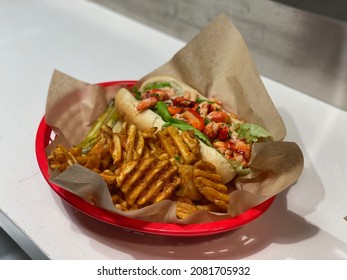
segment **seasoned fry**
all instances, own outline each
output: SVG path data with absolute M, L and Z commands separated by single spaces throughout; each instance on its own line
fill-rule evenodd
M 196 177 L 194 178 L 194 182 L 198 187 L 201 186 L 206 187 L 214 189 L 219 192 L 225 194 L 228 192 L 228 188 L 223 184 L 213 181 L 209 178 L 200 177 Z M 210 175 L 207 176 L 211 177 Z
M 100 172 L 100 175 L 107 184 L 108 187 L 110 191 L 111 191 L 113 187 L 112 187 L 116 182 L 116 176 L 114 172 L 108 169 L 104 170 L 101 174 Z
M 133 125 L 125 122 L 117 126 L 117 131 L 105 125 L 101 127 L 98 135 L 94 139 L 87 152 L 81 147 L 74 147 L 67 149 L 61 145 L 57 146 L 47 158 L 51 168 L 62 171 L 74 164 L 79 164 L 99 174 L 106 183 L 116 209 L 123 211 L 132 211 L 166 199 L 170 199 L 176 202 L 176 215 L 179 219 L 188 217 L 199 210 L 226 212 L 229 201 L 228 188 L 222 182 L 221 176 L 217 174 L 215 166 L 208 162 L 200 160 L 200 145 L 192 131 L 179 132 L 177 128 L 171 126 L 158 130 L 154 127 L 145 131 L 140 131 Z
M 141 132 L 137 131 L 137 140 L 135 144 L 135 150 L 137 155 L 140 156 L 142 155 L 144 149 L 145 143 L 144 137 L 143 136 Z
M 95 145 L 93 146 L 88 154 L 91 155 L 100 155 L 100 157 L 103 157 L 109 150 L 108 142 L 106 137 L 102 133 Z
M 194 167 L 191 165 L 185 165 L 183 164 L 179 166 L 179 171 L 181 179 L 181 181 L 179 185 L 179 187 L 175 194 L 179 197 L 184 198 L 188 198 L 194 201 L 199 201 L 202 197 L 202 195 L 197 188 L 194 182 Z
M 135 125 L 130 125 L 127 131 L 127 137 L 125 141 L 125 146 L 126 154 L 125 161 L 128 162 L 138 158 L 138 155 L 136 154 L 135 147 L 134 149 L 135 143 L 136 129 Z
M 174 143 L 167 130 L 161 130 L 156 134 L 160 142 L 164 149 L 170 157 L 173 157 L 179 154 L 177 147 L 174 144 Z
M 110 164 L 112 161 L 112 157 L 110 153 L 106 153 L 101 159 L 99 167 L 100 170 L 104 170 L 108 168 L 109 167 L 111 167 Z
M 228 190 L 227 186 L 221 183 L 221 178 L 218 174 L 214 173 L 215 169 L 213 165 L 205 161 L 201 160 L 194 165 L 194 183 L 197 188 L 202 195 L 208 200 L 216 205 L 222 209 L 227 210 L 228 208 L 229 199 Z
M 123 182 L 130 173 L 134 170 L 137 165 L 139 161 L 140 160 L 135 160 L 128 162 L 124 162 L 121 168 L 117 169 L 115 173 L 116 173 L 116 175 L 117 185 L 120 186 L 124 183 Z
M 176 216 L 181 219 L 187 218 L 188 217 L 197 211 L 198 211 L 197 205 L 196 207 L 191 200 L 186 198 L 181 198 L 176 201 Z
M 93 155 L 88 156 L 87 163 L 86 161 L 85 167 L 91 170 L 98 170 L 99 168 L 99 167 L 101 160 L 101 156 L 97 154 Z
M 113 140 L 111 145 L 110 146 L 110 152 L 112 156 L 113 160 L 113 164 L 118 165 L 121 161 L 123 157 L 122 158 L 123 153 L 122 151 L 121 140 L 119 134 L 115 134 L 117 133 L 113 134 L 112 139 Z
M 152 164 L 156 159 L 155 157 L 148 157 L 150 158 L 146 158 L 140 163 L 138 168 L 133 173 L 128 176 L 127 180 L 123 182 L 120 186 L 120 187 L 124 194 L 128 193 L 134 183 L 141 178 L 144 177 L 146 171 L 150 168 Z
M 48 162 L 51 168 L 53 169 L 57 169 L 61 171 L 65 170 L 70 164 L 69 165 L 70 158 L 69 160 L 69 155 L 67 151 L 63 146 L 59 144 L 53 151 L 52 154 L 47 157 Z
M 167 127 L 167 129 L 168 135 L 170 135 L 175 145 L 178 149 L 180 151 L 181 155 L 183 158 L 183 163 L 188 164 L 189 164 L 193 163 L 196 159 L 196 154 L 189 150 L 189 148 L 185 142 L 182 139 L 177 128 L 172 126 Z
M 127 203 L 124 198 L 124 194 L 120 192 L 116 192 L 116 193 L 112 195 L 112 201 L 116 208 L 123 211 L 127 211 L 129 208 Z
M 172 181 L 168 184 L 164 186 L 161 192 L 155 197 L 153 201 L 154 203 L 159 202 L 166 199 L 170 199 L 171 197 L 174 193 L 176 189 L 179 184 L 181 179 L 178 177 L 174 177 Z
M 157 128 L 155 127 L 151 127 L 153 128 L 150 128 L 146 130 L 143 131 L 142 134 L 145 140 L 146 139 L 156 139 L 156 135 L 155 133 L 157 132 Z
M 194 166 L 195 168 L 196 169 L 212 173 L 215 173 L 216 171 L 216 169 L 214 165 L 206 161 L 200 160 L 201 161 L 196 162 Z
M 155 183 L 142 194 L 140 196 L 136 203 L 139 205 L 146 205 L 156 198 L 156 197 L 161 191 L 163 189 L 167 186 L 165 185 L 171 182 L 168 181 L 174 176 L 177 174 L 178 169 L 175 165 L 171 165 L 161 174 L 159 176 Z M 177 183 L 175 186 L 179 185 L 176 180 L 176 182 Z
M 220 192 L 215 189 L 210 187 L 206 187 L 205 185 L 201 184 L 200 185 L 201 181 L 197 180 L 195 182 L 198 187 L 199 190 L 207 199 L 223 209 L 226 210 L 228 209 L 228 204 L 229 196 Z
M 199 141 L 195 136 L 194 131 L 190 130 L 186 130 L 188 131 L 183 131 L 181 135 L 184 142 L 188 147 L 193 154 L 196 155 L 200 152 L 200 145 Z
M 126 194 L 126 199 L 129 204 L 132 205 L 141 193 L 152 184 L 154 179 L 159 173 L 160 172 L 169 166 L 170 162 L 169 160 L 161 160 L 156 164 L 154 168 L 151 169 L 136 187 Z

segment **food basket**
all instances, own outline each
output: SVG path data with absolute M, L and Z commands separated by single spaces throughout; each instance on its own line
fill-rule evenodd
M 248 210 L 237 216 L 217 221 L 201 223 L 185 224 L 150 222 L 131 218 L 120 215 L 93 205 L 76 195 L 54 184 L 49 180 L 50 176 L 45 150 L 49 143 L 53 140 L 54 136 L 51 128 L 47 125 L 44 115 L 38 127 L 36 138 L 36 154 L 39 167 L 50 188 L 67 203 L 77 210 L 89 216 L 98 220 L 121 228 L 144 233 L 168 236 L 190 237 L 197 236 L 206 236 L 220 233 L 232 230 L 243 226 L 262 215 L 273 203 L 275 196 L 272 197 L 260 204 Z M 115 81 L 111 82 L 100 83 L 99 85 L 106 87 L 118 85 L 133 86 L 137 81 Z

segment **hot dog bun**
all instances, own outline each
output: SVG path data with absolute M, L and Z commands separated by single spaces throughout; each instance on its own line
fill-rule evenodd
M 154 127 L 161 129 L 165 123 L 160 116 L 151 110 L 147 109 L 140 112 L 136 107 L 139 102 L 127 89 L 122 88 L 117 93 L 115 97 L 116 110 L 118 113 L 121 120 L 132 123 L 142 130 Z M 200 150 L 202 159 L 210 162 L 216 167 L 216 171 L 221 175 L 224 184 L 232 180 L 236 174 L 230 163 L 215 149 L 206 145 L 206 144 L 199 140 L 200 142 Z M 145 83 L 147 84 L 155 82 L 160 82 L 161 79 L 166 82 L 170 82 L 173 87 L 177 86 L 182 93 L 182 95 L 188 90 L 196 91 L 188 86 L 180 83 L 169 77 L 165 78 L 163 75 L 159 80 L 155 78 Z M 147 86 L 146 85 L 142 85 L 141 89 Z
M 140 112 L 135 108 L 139 102 L 127 89 L 123 88 L 117 92 L 115 98 L 115 102 L 116 110 L 120 119 L 127 122 L 134 124 L 138 129 L 143 130 L 147 129 L 151 127 L 156 127 L 159 129 L 161 129 L 165 122 L 163 121 L 161 117 L 152 111 L 148 109 Z

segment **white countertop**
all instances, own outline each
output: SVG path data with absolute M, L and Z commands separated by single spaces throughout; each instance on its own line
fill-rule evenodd
M 91 2 L 81 0 L 69 1 L 17 1 L 0 1 L 0 109 L 1 119 L 0 142 L 0 224 L 24 249 L 32 258 L 67 259 L 347 259 L 347 222 L 343 219 L 347 214 L 347 152 L 346 137 L 347 113 L 285 86 L 265 78 L 264 82 L 287 127 L 287 140 L 297 142 L 304 154 L 305 162 L 304 171 L 298 182 L 279 195 L 271 207 L 264 215 L 240 229 L 213 236 L 187 239 L 147 235 L 126 231 L 90 218 L 74 210 L 52 191 L 41 174 L 35 157 L 35 135 L 40 121 L 44 114 L 47 90 L 53 70 L 57 69 L 78 79 L 92 83 L 105 81 L 137 79 L 169 60 L 185 43 L 136 22 Z

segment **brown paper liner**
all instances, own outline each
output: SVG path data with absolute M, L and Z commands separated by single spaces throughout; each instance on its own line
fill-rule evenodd
M 224 15 L 220 15 L 204 29 L 184 47 L 168 62 L 139 80 L 140 82 L 149 77 L 157 75 L 170 75 L 190 85 L 206 96 L 213 97 L 221 100 L 225 109 L 236 114 L 244 121 L 261 125 L 272 134 L 273 141 L 253 144 L 252 157 L 250 164 L 251 174 L 244 177 L 238 177 L 232 183 L 237 190 L 231 192 L 228 214 L 223 215 L 201 211 L 184 220 L 178 220 L 175 215 L 175 206 L 173 202 L 166 201 L 131 212 L 123 212 L 114 208 L 105 183 L 98 175 L 80 166 L 73 166 L 61 173 L 50 178 L 52 182 L 78 195 L 92 203 L 121 215 L 143 220 L 159 222 L 192 223 L 209 222 L 223 219 L 237 215 L 261 203 L 267 199 L 281 192 L 296 182 L 302 171 L 304 162 L 302 152 L 296 143 L 282 141 L 287 133 L 281 117 L 270 98 L 263 84 L 244 41 L 241 35 L 229 19 Z M 60 141 L 72 145 L 82 140 L 92 124 L 118 90 L 119 86 L 105 88 L 97 85 L 91 85 L 73 78 L 56 70 L 53 75 L 48 94 L 46 109 L 46 123 L 51 126 L 59 137 L 49 145 L 47 152 Z

